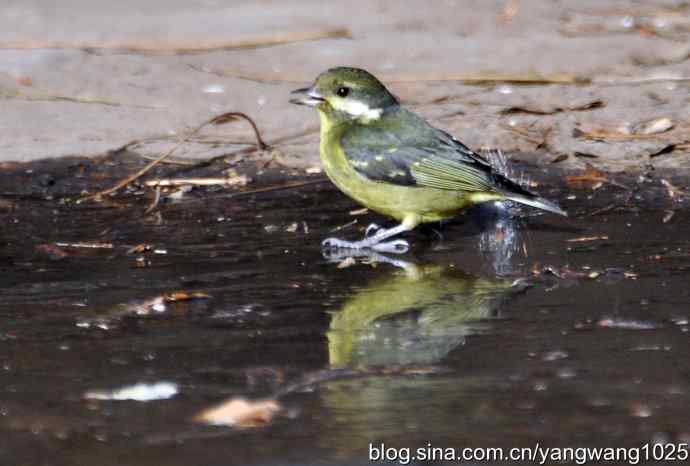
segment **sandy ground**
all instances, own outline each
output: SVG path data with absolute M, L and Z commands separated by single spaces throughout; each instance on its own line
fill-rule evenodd
M 103 0 L 4 0 L 0 8 L 0 161 L 24 161 L 69 155 L 97 156 L 140 138 L 148 141 L 132 147 L 134 152 L 152 157 L 177 137 L 208 118 L 225 111 L 242 111 L 254 118 L 265 136 L 287 163 L 302 168 L 318 165 L 315 112 L 288 104 L 288 91 L 304 84 L 326 68 L 343 64 L 364 67 L 383 79 L 404 102 L 474 147 L 491 147 L 572 169 L 590 163 L 613 171 L 652 164 L 659 167 L 690 167 L 690 108 L 690 7 L 681 1 L 524 0 L 370 1 L 329 2 L 306 0 L 267 1 L 173 0 L 107 2 Z M 238 143 L 253 140 L 248 127 L 240 122 L 207 131 L 176 155 L 180 157 L 203 159 L 229 152 Z

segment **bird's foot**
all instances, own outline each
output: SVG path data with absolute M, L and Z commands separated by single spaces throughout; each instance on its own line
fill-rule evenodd
M 379 227 L 375 223 L 366 229 L 365 238 L 359 241 L 351 242 L 336 238 L 327 238 L 322 243 L 322 247 L 326 249 L 347 249 L 354 250 L 369 249 L 380 252 L 402 254 L 409 251 L 410 247 L 409 242 L 399 239 L 385 242 L 383 241 L 411 229 L 408 225 L 402 224 L 392 228 L 386 229 Z
M 361 241 L 351 242 L 336 238 L 327 238 L 322 243 L 322 247 L 329 250 L 346 249 L 355 250 L 370 249 L 379 252 L 399 254 L 403 254 L 409 251 L 410 247 L 409 243 L 405 240 L 399 239 L 387 242 L 375 242 L 369 241 L 370 237 Z
M 349 259 L 354 259 L 362 263 L 367 264 L 385 263 L 407 270 L 414 271 L 415 264 L 401 259 L 390 257 L 376 251 L 369 249 L 323 249 L 323 256 L 329 263 L 340 263 L 344 260 Z

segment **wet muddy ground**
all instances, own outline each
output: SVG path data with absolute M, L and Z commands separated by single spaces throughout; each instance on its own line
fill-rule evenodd
M 567 220 L 527 210 L 476 209 L 448 225 L 411 234 L 412 253 L 399 257 L 323 255 L 319 240 L 332 234 L 356 237 L 378 216 L 364 213 L 328 183 L 240 196 L 227 189 L 195 189 L 144 214 L 153 194 L 138 187 L 105 202 L 73 202 L 82 189 L 112 183 L 113 163 L 75 160 L 5 168 L 1 182 L 0 209 L 4 225 L 0 245 L 0 464 L 15 465 L 245 465 L 368 464 L 368 443 L 400 447 L 495 447 L 569 446 L 636 447 L 648 443 L 690 442 L 690 289 L 689 212 L 683 189 L 688 181 L 653 171 L 642 175 L 557 175 L 525 166 L 541 194 L 557 200 L 571 213 Z M 248 426 L 211 426 L 192 421 L 198 413 L 232 397 L 274 400 L 281 410 Z M 136 384 L 149 384 L 135 395 Z

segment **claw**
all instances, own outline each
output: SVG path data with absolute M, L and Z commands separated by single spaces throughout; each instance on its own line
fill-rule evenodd
M 380 226 L 374 223 L 372 223 L 366 228 L 365 233 L 365 237 L 368 237 L 377 233 L 381 228 Z

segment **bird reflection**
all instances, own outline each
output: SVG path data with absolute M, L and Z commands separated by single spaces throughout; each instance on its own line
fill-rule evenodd
M 328 339 L 330 363 L 332 367 L 361 367 L 399 365 L 424 365 L 438 363 L 453 349 L 464 344 L 466 335 L 482 331 L 487 326 L 485 319 L 497 316 L 500 302 L 508 296 L 525 288 L 524 282 L 511 280 L 479 278 L 452 267 L 435 264 L 423 265 L 401 260 L 370 251 L 343 251 L 327 256 L 330 261 L 341 261 L 349 257 L 359 262 L 387 263 L 394 266 L 362 288 L 344 302 L 339 310 L 334 312 L 327 335 Z

